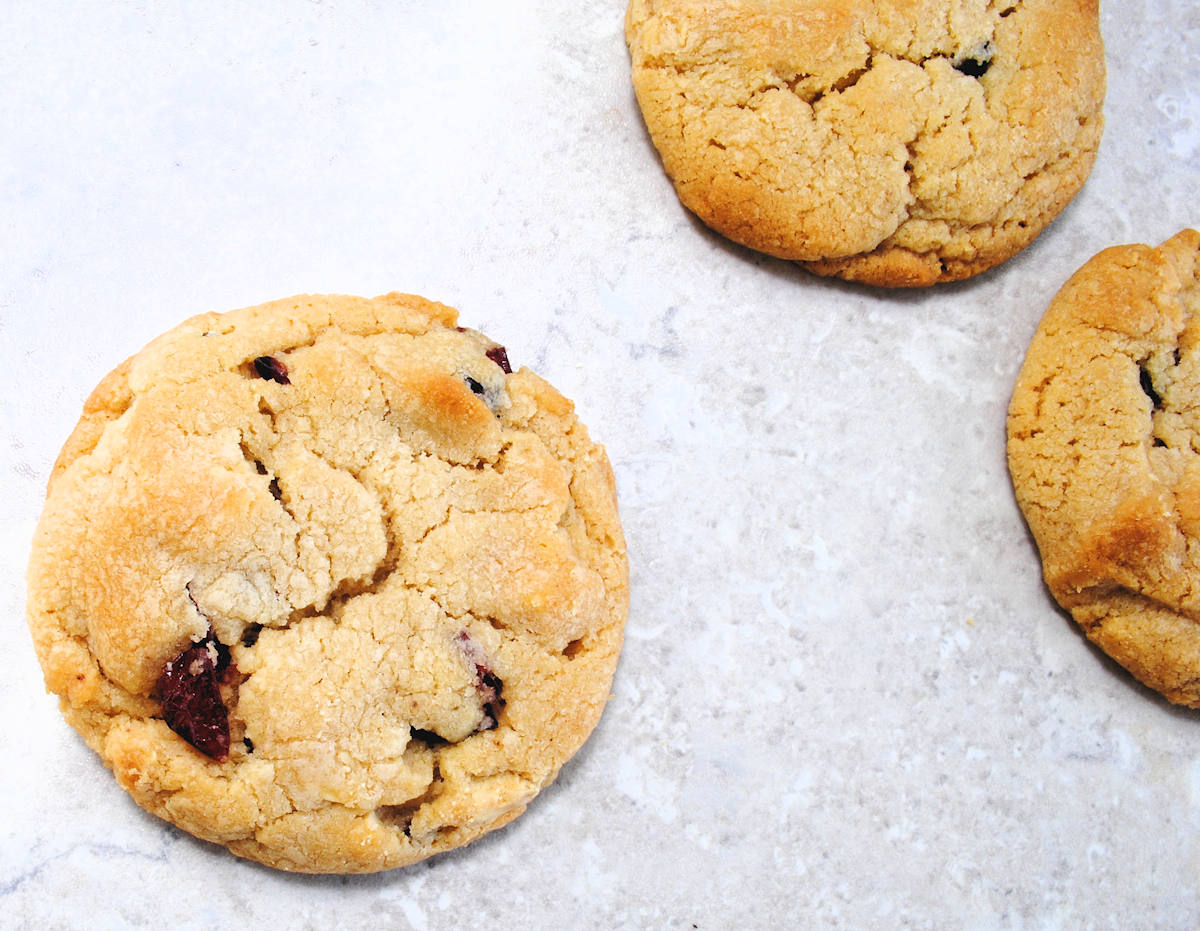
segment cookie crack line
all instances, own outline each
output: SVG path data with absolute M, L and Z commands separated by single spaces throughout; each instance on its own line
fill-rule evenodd
M 333 471 L 347 475 L 369 495 L 382 514 L 387 546 L 383 557 L 373 570 L 336 580 L 333 589 L 321 602 L 295 608 L 284 626 L 289 627 L 305 618 L 323 616 L 331 604 L 343 602 L 350 597 L 377 592 L 387 582 L 387 576 L 396 564 L 400 545 L 395 536 L 393 515 L 389 511 L 386 494 L 360 470 L 333 461 L 311 443 L 305 443 L 304 452 Z M 251 460 L 260 474 L 272 474 L 269 491 L 295 526 L 293 544 L 299 554 L 306 533 L 305 524 L 290 505 L 290 496 L 283 491 L 278 476 L 269 472 L 260 460 L 249 451 L 244 433 L 241 445 L 244 457 Z M 252 369 L 259 378 L 286 386 L 291 386 L 287 365 L 272 356 L 260 356 L 242 365 Z M 279 413 L 266 396 L 260 393 L 257 404 L 259 413 L 266 418 L 269 437 L 269 450 L 274 455 L 284 439 L 278 426 Z M 331 581 L 336 578 L 332 546 L 321 547 L 326 559 L 326 565 Z M 319 337 L 295 348 L 318 345 Z M 376 370 L 371 366 L 382 394 L 382 386 Z
M 1138 602 L 1147 608 L 1182 617 L 1200 628 L 1200 608 L 1189 608 L 1176 599 L 1161 597 L 1140 587 L 1131 586 L 1113 579 L 1098 582 L 1078 592 L 1080 603 L 1073 606 L 1074 611 L 1086 605 L 1097 605 L 1115 594 L 1122 594 Z M 1081 628 L 1090 633 L 1112 623 L 1114 619 L 1109 615 L 1102 615 L 1097 617 L 1079 621 Z M 1200 672 L 1193 677 L 1194 682 L 1200 682 Z M 1188 590 L 1188 597 L 1192 597 L 1192 592 Z
M 823 87 L 806 88 L 805 83 L 811 80 L 815 75 L 799 72 L 761 84 L 731 104 L 715 101 L 696 101 L 684 94 L 685 99 L 697 104 L 708 113 L 730 106 L 738 109 L 756 111 L 760 108 L 756 103 L 771 91 L 788 92 L 815 110 L 818 105 L 832 96 L 845 94 L 854 89 L 876 66 L 876 58 L 912 64 L 924 70 L 926 65 L 935 61 L 947 61 L 964 77 L 978 80 L 985 75 L 990 67 L 993 55 L 988 42 L 988 51 L 975 53 L 983 57 L 968 54 L 961 57 L 941 54 L 918 57 L 897 56 L 886 51 L 873 49 L 863 64 L 847 72 Z M 707 145 L 726 151 L 730 146 L 711 135 Z M 987 96 L 987 85 L 983 84 L 985 100 Z

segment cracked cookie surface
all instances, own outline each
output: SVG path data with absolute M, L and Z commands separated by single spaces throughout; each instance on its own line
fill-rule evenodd
M 408 294 L 379 297 L 304 296 L 186 321 L 116 368 L 94 391 L 53 469 L 29 567 L 28 621 L 49 690 L 59 695 L 63 713 L 141 806 L 196 835 L 277 868 L 307 872 L 366 872 L 401 866 L 466 843 L 514 819 L 580 747 L 601 716 L 619 654 L 628 602 L 628 572 L 610 465 L 561 394 L 526 368 L 512 373 L 503 347 L 458 324 L 455 310 Z
M 714 230 L 750 248 L 802 263 L 815 273 L 886 286 L 921 286 L 968 277 L 997 265 L 1026 246 L 1072 199 L 1090 172 L 1101 134 L 1105 74 L 1096 0 L 630 0 L 626 20 L 634 87 L 648 131 L 683 204 Z
M 1073 275 L 1050 305 L 1031 343 L 1011 400 L 1008 418 L 1008 458 L 1016 496 L 1040 550 L 1046 584 L 1059 603 L 1070 612 L 1088 637 L 1142 682 L 1177 703 L 1200 708 L 1200 233 L 1187 229 L 1160 246 L 1128 245 L 1104 250 Z

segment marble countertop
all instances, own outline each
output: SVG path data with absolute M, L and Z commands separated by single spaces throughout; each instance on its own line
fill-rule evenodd
M 102 5 L 19 1 L 0 8 L 0 388 L 2 733 L 0 927 L 559 928 L 1184 928 L 1200 914 L 1200 714 L 1170 707 L 1089 646 L 1050 599 L 1006 474 L 1003 418 L 1017 368 L 1043 309 L 1070 272 L 1111 243 L 1160 241 L 1200 220 L 1200 7 L 1191 0 L 1105 0 L 1100 7 L 1110 69 L 1106 135 L 1091 178 L 1073 205 L 1023 254 L 981 278 L 917 293 L 890 293 L 821 279 L 722 241 L 680 208 L 642 126 L 631 91 L 619 0 L 580 4 L 341 0 Z M 447 302 L 574 399 L 592 434 L 607 445 L 618 478 L 633 577 L 627 644 L 607 712 L 592 740 L 520 820 L 472 846 L 403 871 L 353 878 L 289 876 L 237 860 L 144 814 L 122 792 L 46 696 L 24 622 L 24 564 L 50 466 L 92 386 L 123 358 L 185 317 L 310 290 L 373 294 L 402 289 Z

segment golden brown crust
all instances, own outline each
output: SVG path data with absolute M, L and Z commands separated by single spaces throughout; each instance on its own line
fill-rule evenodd
M 1090 172 L 1102 130 L 1104 64 L 1096 0 L 956 0 L 952 3 L 917 0 L 630 0 L 626 21 L 635 92 L 654 143 L 684 205 L 721 234 L 754 249 L 803 263 L 814 272 L 885 286 L 920 286 L 967 277 L 997 265 L 1027 245 L 1071 200 Z
M 513 819 L 582 744 L 600 717 L 618 658 L 628 598 L 627 568 L 611 469 L 565 399 L 528 369 L 506 374 L 486 337 L 458 327 L 454 310 L 408 294 L 373 299 L 310 295 L 186 321 L 122 364 L 96 388 L 54 468 L 29 570 L 29 624 L 49 689 L 60 696 L 63 712 L 141 806 L 193 833 L 274 867 L 309 872 L 364 872 L 404 865 L 471 840 Z M 229 713 L 229 758 L 211 759 L 167 726 L 159 678 L 185 651 L 211 633 L 231 654 L 219 691 Z M 281 364 L 283 378 L 267 377 L 254 363 L 262 356 Z
M 1140 244 L 1105 249 L 1071 277 L 1049 307 L 1030 346 L 1011 401 L 1008 422 L 1009 463 L 1017 498 L 1041 551 L 1045 580 L 1052 594 L 1074 616 L 1088 636 L 1143 682 L 1178 703 L 1200 707 L 1200 355 L 1200 234 L 1187 229 L 1156 249 Z

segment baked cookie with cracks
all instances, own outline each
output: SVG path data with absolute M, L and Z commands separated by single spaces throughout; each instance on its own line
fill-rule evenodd
M 66 716 L 139 805 L 191 833 L 273 867 L 300 872 L 369 872 L 401 866 L 467 843 L 515 818 L 581 746 L 602 714 L 618 659 L 628 601 L 628 571 L 610 464 L 563 396 L 527 368 L 512 371 L 505 348 L 458 324 L 456 310 L 412 295 L 376 297 L 304 296 L 188 320 L 123 363 L 97 386 L 53 468 L 28 570 L 28 621 L 46 681 Z
M 1095 0 L 630 0 L 625 21 L 634 89 L 651 138 L 682 203 L 712 229 L 754 250 L 801 263 L 814 273 L 885 286 L 922 286 L 970 277 L 1001 263 L 1026 246 L 1072 200 L 1090 172 L 1101 135 L 1106 69 Z
M 1049 306 L 1031 343 L 1013 393 L 1008 416 L 1008 460 L 1016 496 L 1041 553 L 1045 581 L 1053 597 L 1073 616 L 1088 637 L 1143 683 L 1178 704 L 1200 708 L 1200 233 L 1187 229 L 1160 246 L 1128 245 L 1105 249 L 1074 274 Z

